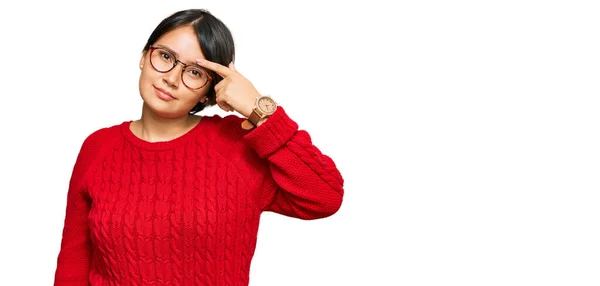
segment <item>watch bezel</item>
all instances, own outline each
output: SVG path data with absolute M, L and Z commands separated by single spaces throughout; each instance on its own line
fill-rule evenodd
M 257 99 L 256 106 L 258 110 L 264 114 L 262 115 L 271 115 L 276 111 L 278 106 L 276 102 L 269 96 L 262 96 Z M 272 113 L 265 110 L 263 110 L 260 104 L 260 102 L 263 100 L 267 100 L 271 102 L 274 106 Z

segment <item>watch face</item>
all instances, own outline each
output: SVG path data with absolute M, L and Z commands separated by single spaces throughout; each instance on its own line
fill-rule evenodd
M 258 108 L 263 112 L 267 114 L 271 114 L 274 112 L 275 112 L 277 105 L 275 102 L 275 101 L 268 97 L 261 97 L 258 102 Z

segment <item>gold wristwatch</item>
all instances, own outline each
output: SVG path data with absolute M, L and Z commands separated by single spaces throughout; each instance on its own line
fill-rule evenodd
M 257 98 L 254 109 L 250 115 L 246 120 L 242 122 L 242 128 L 246 130 L 250 130 L 256 127 L 259 121 L 272 115 L 276 111 L 277 107 L 277 103 L 269 96 L 262 96 Z

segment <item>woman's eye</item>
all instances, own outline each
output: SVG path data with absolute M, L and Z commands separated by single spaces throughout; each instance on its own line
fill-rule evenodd
M 193 69 L 189 70 L 190 75 L 194 77 L 198 78 L 202 77 L 202 73 L 198 70 Z
M 162 57 L 167 60 L 171 60 L 171 56 L 169 54 L 162 52 L 161 54 L 161 58 Z

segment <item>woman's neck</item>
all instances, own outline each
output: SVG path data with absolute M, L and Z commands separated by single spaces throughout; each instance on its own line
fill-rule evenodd
M 170 141 L 185 134 L 196 126 L 200 120 L 200 116 L 186 115 L 175 118 L 167 118 L 159 116 L 148 108 L 146 104 L 143 104 L 142 115 L 140 119 L 131 123 L 130 130 L 138 137 L 149 142 Z

